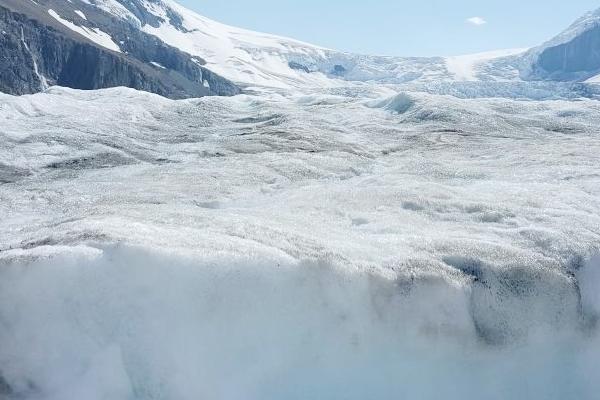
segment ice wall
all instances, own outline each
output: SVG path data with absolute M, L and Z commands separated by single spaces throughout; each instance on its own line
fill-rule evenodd
M 600 388 L 597 366 L 600 354 L 596 329 L 588 327 L 542 324 L 500 345 L 487 343 L 478 333 L 473 317 L 472 286 L 436 279 L 412 281 L 338 269 L 325 261 L 306 262 L 296 265 L 250 258 L 217 261 L 204 256 L 122 247 L 80 251 L 28 264 L 4 265 L 0 270 L 0 360 L 4 398 L 57 400 L 104 399 L 389 399 L 406 398 L 435 399 L 442 394 L 449 399 L 479 398 L 494 399 L 592 399 Z M 527 316 L 532 303 L 537 305 L 539 312 L 554 313 L 554 306 L 538 303 L 546 296 L 536 293 L 537 303 L 527 297 L 512 296 L 512 315 Z M 582 271 L 588 284 L 597 285 L 597 264 L 588 264 Z M 599 305 L 595 291 L 583 286 L 584 303 L 593 308 Z M 517 329 L 522 321 L 517 317 L 504 322 Z M 489 317 L 497 316 L 493 299 L 489 299 Z M 486 304 L 476 296 L 478 307 Z

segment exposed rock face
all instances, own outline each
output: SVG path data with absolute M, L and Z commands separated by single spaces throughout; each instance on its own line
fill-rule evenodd
M 203 67 L 204 61 L 165 44 L 158 39 L 141 31 L 131 24 L 114 18 L 96 7 L 76 0 L 72 2 L 49 0 L 33 3 L 16 0 L 0 0 L 0 91 L 12 94 L 36 93 L 51 84 L 80 89 L 95 89 L 119 86 L 124 86 L 156 93 L 169 98 L 183 98 L 210 95 L 235 95 L 241 91 L 237 86 Z M 120 52 L 110 50 L 69 29 L 48 14 L 50 8 L 78 26 L 109 32 L 113 41 L 119 44 Z M 85 10 L 84 18 L 74 10 Z

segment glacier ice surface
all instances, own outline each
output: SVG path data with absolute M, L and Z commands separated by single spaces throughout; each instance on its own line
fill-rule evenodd
M 598 168 L 600 105 L 592 96 L 555 94 L 551 100 L 528 95 L 554 86 L 518 86 L 518 96 L 468 95 L 483 87 L 467 82 L 450 88 L 464 94 L 456 97 L 437 88 L 356 84 L 301 93 L 270 89 L 230 98 L 208 98 L 174 101 L 124 88 L 86 92 L 53 87 L 41 94 L 15 97 L 0 94 L 0 396 L 33 399 L 192 399 L 439 398 L 464 398 L 593 399 L 599 388 L 597 323 L 600 309 L 597 293 L 600 246 L 600 172 Z

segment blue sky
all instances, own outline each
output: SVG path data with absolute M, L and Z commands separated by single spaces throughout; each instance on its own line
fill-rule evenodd
M 341 50 L 373 54 L 406 55 L 422 56 L 433 55 L 456 55 L 498 49 L 528 47 L 541 43 L 562 30 L 587 11 L 600 7 L 600 0 L 413 0 L 407 1 L 395 0 L 215 0 L 177 0 L 182 4 L 208 17 L 225 23 L 250 29 L 282 35 Z

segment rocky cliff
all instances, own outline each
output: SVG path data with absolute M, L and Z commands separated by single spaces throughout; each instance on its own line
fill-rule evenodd
M 141 31 L 132 25 L 114 18 L 91 4 L 49 0 L 36 3 L 17 0 L 0 0 L 0 91 L 12 94 L 36 93 L 51 85 L 56 85 L 80 89 L 95 89 L 119 86 L 124 86 L 156 93 L 169 98 L 183 98 L 210 95 L 234 95 L 241 91 L 236 85 L 203 67 L 204 61 L 167 45 L 158 39 Z M 74 30 L 81 29 L 83 33 L 110 32 L 110 40 L 118 44 L 118 51 L 106 48 Z M 60 16 L 54 19 L 49 10 Z

